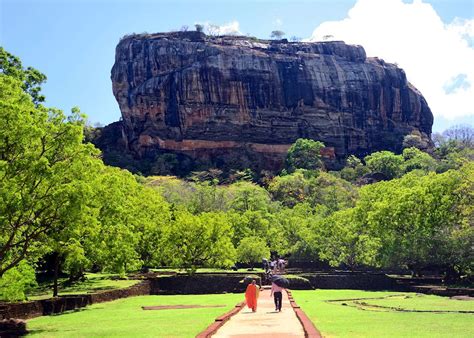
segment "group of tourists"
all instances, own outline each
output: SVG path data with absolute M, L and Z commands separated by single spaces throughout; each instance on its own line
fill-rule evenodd
M 286 260 L 281 257 L 272 259 L 269 260 L 263 257 L 262 262 L 263 268 L 266 274 L 284 274 L 285 272 L 286 262 L 287 264 Z

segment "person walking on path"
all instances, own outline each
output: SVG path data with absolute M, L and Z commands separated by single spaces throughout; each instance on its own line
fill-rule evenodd
M 284 289 L 284 288 L 279 286 L 273 282 L 272 283 L 270 296 L 272 296 L 273 294 L 275 306 L 275 311 L 281 312 L 282 304 L 282 292 Z
M 252 312 L 256 312 L 257 308 L 257 301 L 259 294 L 259 288 L 257 284 L 256 285 L 256 280 L 252 280 L 252 281 L 247 287 L 245 294 L 246 303 L 248 307 L 252 309 Z
M 280 274 L 284 274 L 285 272 L 286 261 L 282 258 L 279 258 L 277 261 L 277 265 L 279 273 Z

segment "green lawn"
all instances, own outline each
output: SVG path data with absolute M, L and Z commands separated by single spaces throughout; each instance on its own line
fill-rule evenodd
M 62 287 L 61 284 L 65 282 L 67 278 L 60 279 L 59 295 L 94 293 L 103 290 L 108 290 L 124 288 L 131 286 L 140 282 L 141 280 L 117 279 L 118 275 L 102 273 L 86 273 L 86 281 L 77 282 L 72 285 L 66 287 Z M 29 300 L 33 300 L 44 299 L 52 297 L 52 282 L 46 282 L 41 284 L 35 289 L 30 292 L 27 296 Z
M 399 312 L 388 308 L 396 308 L 408 310 L 455 311 L 474 311 L 474 301 L 456 300 L 443 297 L 410 293 L 388 292 L 375 292 L 352 290 L 316 290 L 314 291 L 293 291 L 294 298 L 325 337 L 474 337 L 474 314 L 454 313 L 437 313 Z M 365 298 L 365 299 L 352 301 L 348 299 Z M 381 299 L 368 299 L 367 298 L 388 297 Z M 328 300 L 343 300 L 329 303 Z
M 228 311 L 239 302 L 243 300 L 243 294 L 221 294 L 219 295 L 202 295 L 142 296 L 127 298 L 105 303 L 95 304 L 79 311 L 53 316 L 44 316 L 29 320 L 26 327 L 32 332 L 29 336 L 40 337 L 181 337 L 193 337 L 213 322 L 216 317 Z M 225 305 L 225 307 L 185 309 L 151 310 L 142 310 L 141 306 L 156 306 L 158 305 Z

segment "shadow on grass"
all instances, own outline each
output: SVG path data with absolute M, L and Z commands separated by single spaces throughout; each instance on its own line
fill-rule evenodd
M 128 287 L 130 285 L 112 285 L 119 281 L 126 280 L 118 276 L 93 276 L 83 281 L 79 281 L 71 284 L 67 281 L 62 280 L 59 284 L 59 295 L 86 294 L 109 290 L 116 290 Z M 49 282 L 47 283 L 43 283 L 27 296 L 30 299 L 35 300 L 35 298 L 48 298 L 52 296 L 53 283 Z M 100 285 L 105 281 L 110 281 L 110 285 Z
M 54 329 L 27 329 L 28 333 L 27 334 L 28 336 L 33 335 L 47 334 L 51 334 L 55 332 L 58 332 L 58 330 Z
M 103 306 L 97 306 L 96 304 L 94 308 L 89 307 L 91 306 L 89 305 L 86 306 L 70 310 L 64 311 L 65 312 L 51 314 L 45 316 L 54 317 L 70 314 L 82 312 L 84 312 L 96 310 L 101 310 L 106 308 Z

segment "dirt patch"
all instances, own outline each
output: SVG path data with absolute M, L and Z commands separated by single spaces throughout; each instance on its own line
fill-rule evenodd
M 466 295 L 464 296 L 455 296 L 449 297 L 452 299 L 459 300 L 470 301 L 474 300 L 474 297 L 466 296 Z
M 225 305 L 163 305 L 161 306 L 143 306 L 142 309 L 145 310 L 159 310 L 178 309 L 183 309 L 202 308 L 214 308 L 225 307 Z

